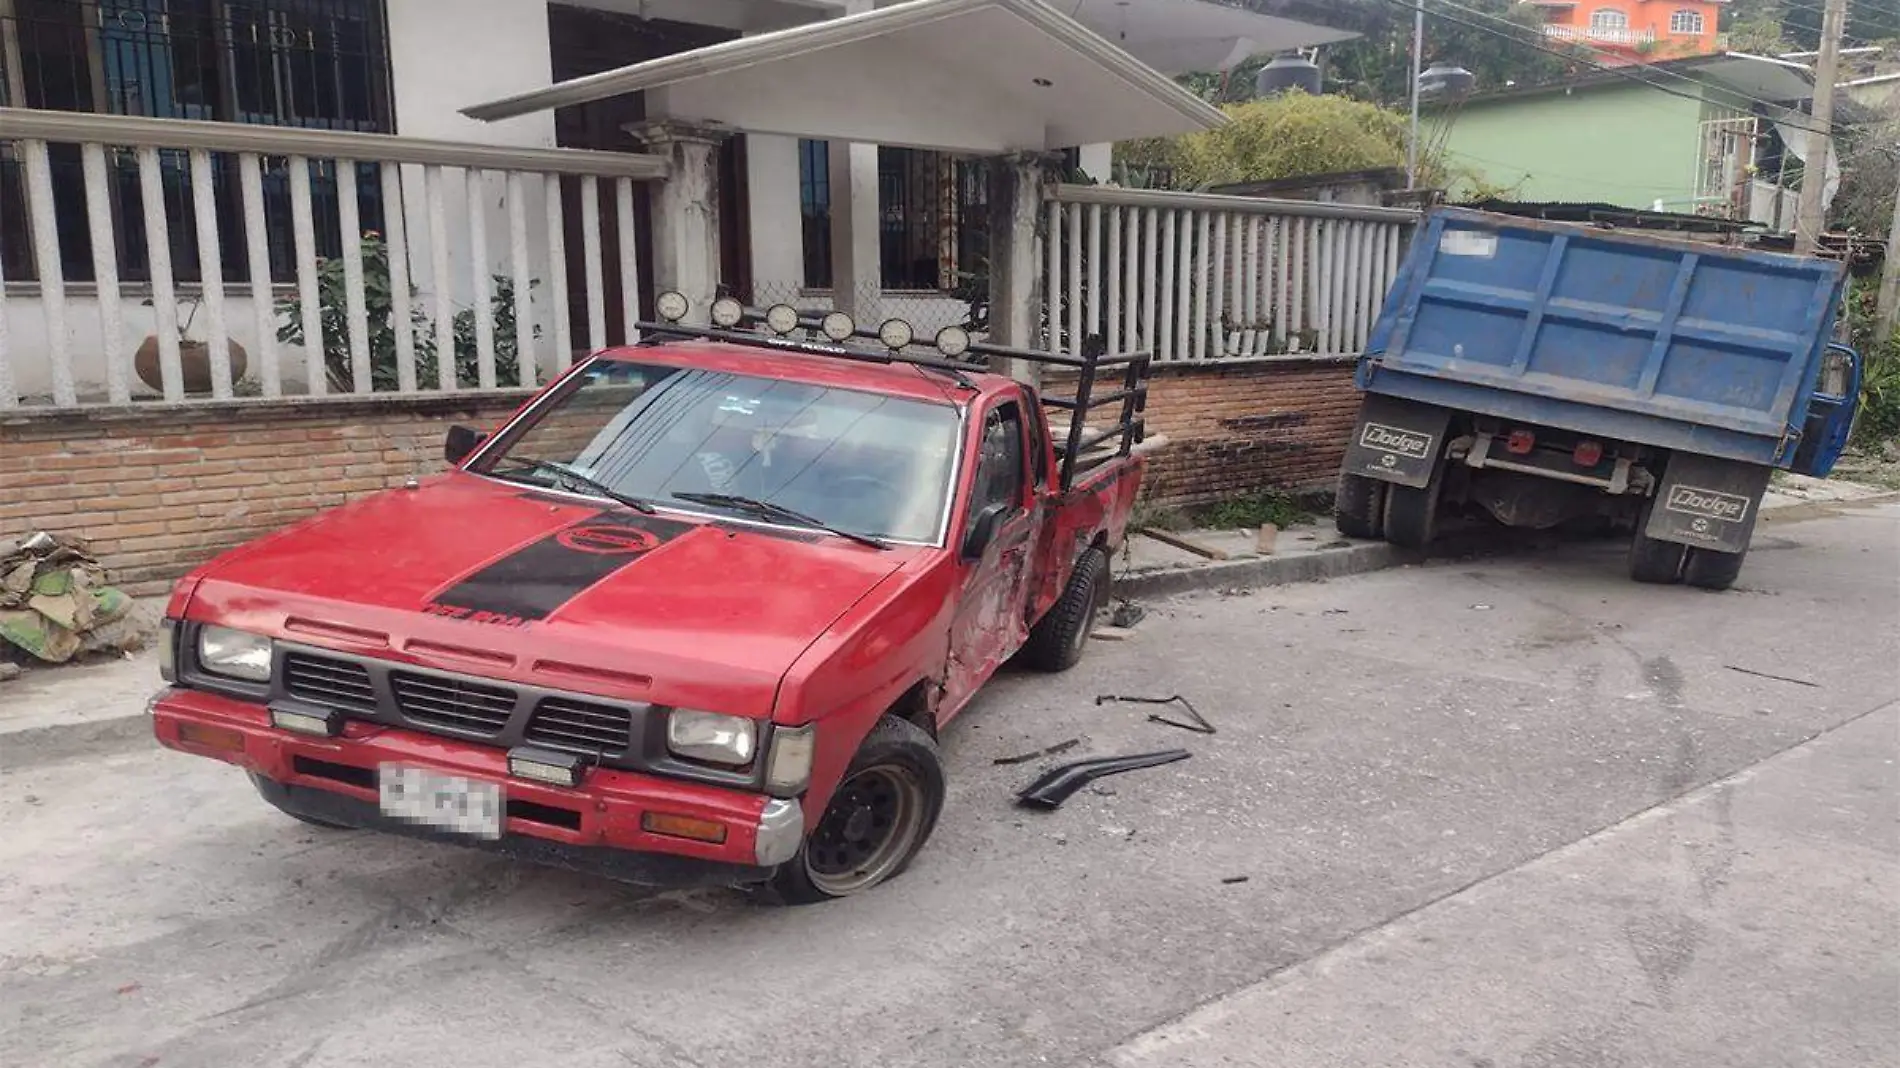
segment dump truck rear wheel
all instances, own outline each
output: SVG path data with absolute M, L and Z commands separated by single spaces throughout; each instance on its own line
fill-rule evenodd
M 1442 486 L 1441 467 L 1433 475 L 1426 487 L 1418 488 L 1393 484 L 1387 488 L 1383 521 L 1385 539 L 1400 548 L 1419 549 L 1428 545 L 1434 538 Z
M 1388 483 L 1362 475 L 1343 473 L 1339 476 L 1335 499 L 1335 524 L 1340 534 L 1354 538 L 1375 539 L 1382 538 Z
M 1698 588 L 1718 591 L 1730 589 L 1742 568 L 1746 552 L 1745 548 L 1741 553 L 1727 553 L 1701 549 L 1691 549 L 1687 551 L 1683 575 L 1685 583 Z
M 1638 514 L 1628 556 L 1628 569 L 1631 580 L 1644 583 L 1670 584 L 1680 582 L 1687 548 L 1680 544 L 1652 538 L 1645 533 L 1655 503 L 1653 498 L 1644 504 Z

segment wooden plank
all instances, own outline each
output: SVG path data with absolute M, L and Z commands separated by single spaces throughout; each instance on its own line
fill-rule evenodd
M 1176 533 L 1143 527 L 1137 528 L 1134 532 L 1175 548 L 1212 560 L 1228 560 L 1231 556 L 1224 550 L 1198 542 Z

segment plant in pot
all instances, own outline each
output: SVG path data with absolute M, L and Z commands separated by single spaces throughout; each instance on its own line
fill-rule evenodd
M 179 302 L 191 306 L 178 328 L 178 340 L 180 367 L 184 392 L 189 395 L 207 394 L 214 391 L 209 342 L 190 339 L 190 332 L 200 300 L 197 296 Z M 134 354 L 134 371 L 146 385 L 162 393 L 164 389 L 159 336 L 154 332 L 144 338 Z M 248 364 L 248 353 L 235 339 L 227 339 L 232 382 L 234 386 L 244 378 Z M 144 306 L 155 307 L 154 299 L 148 298 L 141 302 Z

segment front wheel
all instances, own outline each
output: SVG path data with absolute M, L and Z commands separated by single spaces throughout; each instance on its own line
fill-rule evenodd
M 1682 577 L 1688 585 L 1704 589 L 1718 591 L 1730 589 L 1742 568 L 1746 552 L 1728 553 L 1704 549 L 1690 549 L 1687 553 Z
M 1082 555 L 1063 594 L 1031 631 L 1022 651 L 1022 662 L 1033 669 L 1049 672 L 1065 671 L 1081 659 L 1110 583 L 1108 556 L 1098 548 L 1091 548 Z
M 1335 498 L 1335 524 L 1339 533 L 1351 538 L 1376 539 L 1383 536 L 1383 524 L 1388 491 L 1388 483 L 1358 474 L 1343 473 L 1339 476 Z
M 907 720 L 886 715 L 867 738 L 796 856 L 778 869 L 766 888 L 767 895 L 783 904 L 810 904 L 858 894 L 901 873 L 921 848 L 934 829 L 946 795 L 946 779 L 937 745 L 927 732 Z

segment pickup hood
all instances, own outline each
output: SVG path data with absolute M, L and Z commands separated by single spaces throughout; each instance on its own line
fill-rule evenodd
M 411 489 L 388 491 L 319 515 L 220 557 L 203 568 L 187 616 L 310 644 L 550 687 L 761 717 L 769 716 L 778 682 L 799 655 L 854 603 L 920 552 L 902 545 L 884 552 L 828 536 L 705 521 L 675 514 L 645 515 L 453 472 Z

